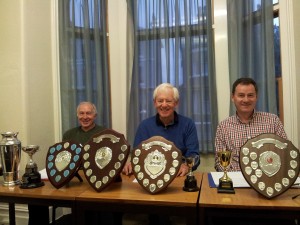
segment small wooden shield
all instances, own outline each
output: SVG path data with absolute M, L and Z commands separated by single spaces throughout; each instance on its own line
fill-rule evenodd
M 139 144 L 137 148 L 132 151 L 131 156 L 131 161 L 134 175 L 139 183 L 145 190 L 151 194 L 155 194 L 167 188 L 167 187 L 174 179 L 176 177 L 181 165 L 182 161 L 182 155 L 180 150 L 171 142 L 164 138 L 160 136 L 154 136 Z
M 60 142 L 50 146 L 47 154 L 46 161 L 46 170 L 48 178 L 52 185 L 58 189 L 66 184 L 76 175 L 78 175 L 78 170 L 82 161 L 82 145 L 76 142 L 72 141 L 63 141 L 65 142 Z M 81 178 L 78 179 L 81 180 Z
M 90 139 L 83 147 L 83 168 L 85 176 L 89 183 L 97 192 L 101 191 L 118 178 L 120 178 L 120 174 L 126 162 L 129 155 L 130 150 L 130 146 L 127 142 L 123 135 L 111 129 L 106 129 L 101 132 L 94 135 Z
M 274 134 L 261 134 L 254 138 L 247 141 L 244 146 L 242 146 L 240 153 L 240 167 L 243 175 L 250 186 L 265 197 L 270 199 L 282 194 L 292 186 L 296 180 L 299 173 L 299 156 L 300 158 L 299 150 L 289 141 Z

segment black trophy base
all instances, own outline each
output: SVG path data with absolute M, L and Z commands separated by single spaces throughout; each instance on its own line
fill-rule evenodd
M 199 191 L 199 187 L 197 185 L 197 181 L 194 176 L 187 176 L 185 180 L 183 190 L 187 192 L 194 192 Z
M 35 188 L 39 187 L 44 186 L 44 182 L 42 181 L 41 180 L 41 176 L 39 172 L 35 171 L 36 172 L 26 173 L 24 174 L 22 178 L 22 183 L 20 184 L 20 188 L 26 189 Z
M 232 181 L 223 181 L 219 180 L 219 185 L 217 189 L 218 189 L 218 193 L 224 193 L 235 194 L 235 190 L 234 190 Z

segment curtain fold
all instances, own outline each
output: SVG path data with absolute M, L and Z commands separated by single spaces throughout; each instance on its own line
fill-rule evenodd
M 200 0 L 127 0 L 128 8 L 128 13 L 133 25 L 132 34 L 133 45 L 127 46 L 129 51 L 133 52 L 132 72 L 129 70 L 127 75 L 131 81 L 130 88 L 128 123 L 128 139 L 132 144 L 135 135 L 135 131 L 139 123 L 150 116 L 155 115 L 156 111 L 153 105 L 152 94 L 156 86 L 164 82 L 169 82 L 178 88 L 180 92 L 180 99 L 179 106 L 177 110 L 180 114 L 190 117 L 194 120 L 197 128 L 201 153 L 213 152 L 213 142 L 218 119 L 215 78 L 211 16 L 211 10 L 210 1 Z
M 275 61 L 274 50 L 274 36 L 273 13 L 273 0 L 245 0 L 241 1 L 231 0 L 227 0 L 228 20 L 229 65 L 230 79 L 231 85 L 237 78 L 244 77 L 251 77 L 257 82 L 259 91 L 258 95 L 257 110 L 271 112 L 277 114 L 276 91 Z M 235 108 L 231 101 L 230 114 L 235 113 Z
M 111 127 L 110 104 L 110 87 L 108 69 L 108 61 L 106 17 L 106 0 L 59 0 L 59 36 L 60 72 L 60 80 L 62 119 L 62 130 L 63 132 L 72 127 L 78 125 L 76 110 L 77 105 L 82 101 L 92 101 L 96 106 L 98 111 L 97 124 L 107 127 Z

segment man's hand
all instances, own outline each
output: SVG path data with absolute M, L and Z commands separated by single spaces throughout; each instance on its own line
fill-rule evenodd
M 127 161 L 124 167 L 123 168 L 122 173 L 128 176 L 132 174 L 132 166 L 130 161 Z
M 189 169 L 187 165 L 183 163 L 181 165 L 178 173 L 177 176 L 184 176 L 188 173 Z

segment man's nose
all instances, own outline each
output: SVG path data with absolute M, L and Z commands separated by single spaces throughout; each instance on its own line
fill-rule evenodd
M 162 103 L 163 106 L 167 106 L 168 104 L 166 100 L 165 99 Z

